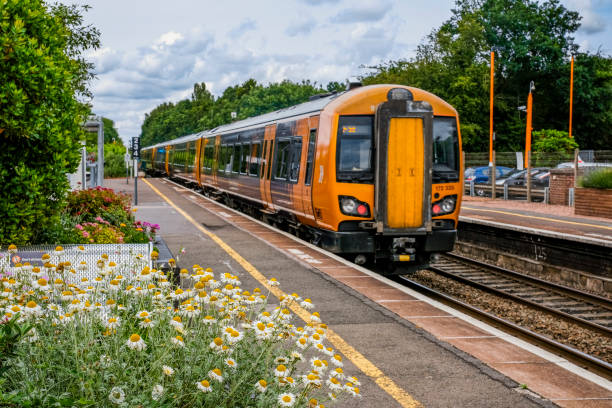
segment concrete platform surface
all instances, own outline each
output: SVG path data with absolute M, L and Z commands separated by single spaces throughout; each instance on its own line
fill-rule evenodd
M 612 248 L 612 220 L 596 217 L 581 216 L 573 214 L 571 207 L 546 205 L 542 203 L 529 203 L 517 201 L 468 197 L 464 197 L 461 208 L 460 221 L 485 224 L 525 232 L 536 233 L 552 237 L 594 244 Z
M 473 321 L 467 321 L 448 308 L 435 306 L 419 295 L 323 252 L 305 243 L 234 212 L 175 184 L 161 179 L 139 180 L 139 201 L 137 218 L 160 224 L 162 236 L 175 254 L 183 247 L 186 253 L 179 258 L 179 264 L 189 266 L 197 263 L 221 273 L 228 271 L 239 276 L 246 290 L 260 285 L 252 273 L 205 233 L 180 213 L 185 212 L 199 225 L 232 248 L 256 270 L 268 278 L 275 277 L 281 282 L 281 289 L 311 298 L 322 318 L 338 336 L 378 370 L 365 370 L 371 377 L 359 372 L 358 366 L 363 368 L 363 361 L 350 359 L 344 367 L 361 378 L 363 399 L 336 406 L 383 407 L 408 406 L 443 407 L 482 407 L 591 406 L 612 407 L 612 388 L 606 383 L 595 383 L 562 367 L 565 363 L 560 359 L 526 351 L 502 333 Z M 133 192 L 133 184 L 126 185 L 124 180 L 106 180 L 106 186 L 129 193 Z M 402 392 L 389 392 L 388 388 L 380 387 L 387 379 L 395 384 Z M 410 404 L 397 395 L 410 395 Z M 153 189 L 170 200 L 174 207 Z

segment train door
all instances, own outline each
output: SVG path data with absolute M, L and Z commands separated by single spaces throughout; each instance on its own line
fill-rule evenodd
M 266 211 L 276 211 L 272 201 L 270 186 L 272 164 L 272 157 L 274 150 L 274 139 L 276 131 L 276 125 L 270 125 L 265 128 L 264 141 L 264 159 L 262 162 L 262 170 L 260 174 L 260 186 L 261 198 L 264 203 Z
M 378 232 L 400 232 L 423 233 L 431 230 L 431 151 L 433 127 L 433 114 L 431 106 L 425 103 L 402 100 L 392 100 L 379 105 L 376 116 L 376 186 L 375 205 L 377 228 Z
M 314 215 L 312 191 L 312 184 L 314 169 L 316 150 L 316 141 L 319 118 L 318 116 L 313 116 L 308 119 L 308 135 L 306 140 L 305 138 L 305 143 L 307 146 L 306 150 L 305 165 L 305 172 L 303 192 L 303 210 L 307 217 L 314 219 Z

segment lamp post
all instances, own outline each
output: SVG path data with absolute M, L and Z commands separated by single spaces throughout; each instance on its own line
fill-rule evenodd
M 574 65 L 574 57 L 573 54 L 571 58 L 570 71 L 570 91 L 569 112 L 569 137 L 571 140 L 572 136 L 572 124 L 573 102 L 573 87 Z
M 527 201 L 530 202 L 531 200 L 531 146 L 532 120 L 532 114 L 533 100 L 532 93 L 535 89 L 534 83 L 535 82 L 531 81 L 529 87 L 530 87 L 528 97 L 527 104 L 526 139 L 526 147 L 525 145 L 526 153 L 525 155 L 527 172 L 525 176 L 527 185 Z

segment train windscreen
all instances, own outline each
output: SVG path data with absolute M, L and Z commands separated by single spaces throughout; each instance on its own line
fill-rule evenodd
M 433 122 L 433 166 L 432 183 L 456 182 L 459 181 L 459 150 L 458 139 L 457 122 L 455 117 L 447 117 L 435 116 Z
M 337 160 L 336 177 L 338 182 L 350 182 L 369 183 L 373 182 L 374 177 L 373 166 L 373 145 L 374 141 L 373 130 L 374 116 L 369 115 L 367 116 L 342 116 L 339 118 L 337 144 Z

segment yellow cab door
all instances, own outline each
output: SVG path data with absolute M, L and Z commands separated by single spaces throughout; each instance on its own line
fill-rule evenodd
M 431 230 L 431 151 L 433 127 L 433 114 L 431 106 L 424 102 L 405 100 L 391 100 L 380 105 L 377 111 L 376 141 L 377 157 L 376 182 L 376 201 L 375 206 L 377 229 L 378 233 L 424 233 Z

